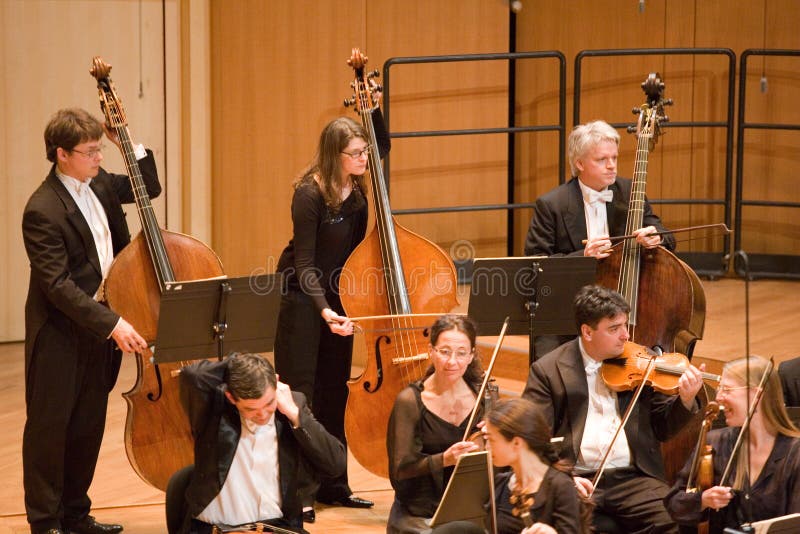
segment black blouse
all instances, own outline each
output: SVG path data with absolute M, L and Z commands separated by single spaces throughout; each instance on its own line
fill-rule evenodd
M 800 512 L 800 439 L 778 434 L 770 454 L 750 492 L 750 516 L 743 510 L 741 492 L 736 492 L 729 505 L 719 511 L 701 510 L 701 493 L 686 493 L 685 489 L 692 458 L 688 460 L 664 502 L 669 513 L 679 524 L 694 525 L 702 521 L 709 520 L 709 530 L 711 534 L 722 533 L 725 527 L 739 528 L 743 522 L 762 520 Z M 716 452 L 714 459 L 714 485 L 718 485 L 731 453 L 740 429 L 736 426 L 708 432 L 708 442 Z M 736 471 L 734 466 L 728 483 L 735 479 Z
M 289 290 L 301 290 L 311 297 L 319 310 L 329 307 L 329 298 L 338 299 L 338 280 L 346 260 L 365 236 L 368 216 L 367 201 L 364 192 L 357 188 L 353 190 L 336 213 L 332 213 L 326 205 L 322 193 L 314 180 L 309 177 L 295 189 L 291 209 L 293 228 L 293 237 L 282 253 L 276 269 L 284 275 L 284 281 Z M 372 114 L 380 157 L 386 156 L 390 148 L 390 141 L 380 110 Z
M 441 499 L 454 467 L 443 467 L 443 454 L 452 444 L 462 440 L 469 417 L 456 426 L 442 419 L 426 408 L 420 396 L 424 386 L 421 380 L 408 386 L 398 394 L 388 425 L 387 446 L 389 457 L 390 480 L 395 491 L 395 499 L 404 505 L 411 515 L 423 517 L 432 517 Z
M 552 526 L 560 534 L 578 534 L 583 533 L 581 505 L 572 476 L 551 467 L 547 471 L 538 490 L 534 495 L 534 502 L 530 509 L 531 518 L 534 523 L 539 522 Z M 497 517 L 497 528 L 499 534 L 518 534 L 523 530 L 524 525 L 521 519 L 513 515 L 510 499 L 511 495 L 509 484 L 512 472 L 508 471 L 495 475 L 495 497 Z

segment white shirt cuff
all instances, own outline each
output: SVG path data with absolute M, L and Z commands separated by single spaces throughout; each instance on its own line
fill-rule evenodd
M 134 148 L 134 154 L 137 160 L 137 161 L 142 159 L 146 157 L 147 155 L 146 149 L 144 148 L 143 144 L 137 144 Z

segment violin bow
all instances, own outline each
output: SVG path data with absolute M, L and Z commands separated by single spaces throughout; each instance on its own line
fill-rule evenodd
M 722 236 L 732 233 L 732 230 L 724 223 L 715 223 L 713 224 L 699 225 L 671 230 L 659 231 L 646 234 L 645 237 L 667 235 L 687 232 L 704 229 L 716 228 L 721 229 Z M 613 243 L 636 238 L 637 234 L 629 234 L 625 235 L 608 237 L 609 241 Z M 589 240 L 582 240 L 582 244 L 587 244 Z
M 488 367 L 484 374 L 484 378 L 479 391 L 478 392 L 476 402 L 473 408 L 463 439 L 464 442 L 469 439 L 471 429 L 476 422 L 476 420 L 480 404 L 483 400 L 486 390 L 499 350 L 503 343 L 506 331 L 510 322 L 510 317 L 506 317 L 502 327 L 497 341 Z
M 656 359 L 660 351 L 656 349 L 651 356 L 641 382 L 635 391 L 634 395 L 630 402 L 616 431 L 610 442 L 597 471 L 592 481 L 592 489 L 587 497 L 591 498 L 603 473 L 617 439 L 627 423 L 632 413 L 633 408 L 637 402 L 651 374 L 655 368 Z M 599 375 L 595 379 L 602 379 Z
M 508 327 L 510 322 L 508 315 L 505 319 L 492 354 L 489 364 L 484 374 L 484 378 L 479 391 L 478 390 L 476 401 L 469 419 L 462 441 L 467 441 L 470 435 L 470 431 L 475 423 L 480 406 L 483 401 L 485 394 L 499 350 L 502 345 Z M 487 452 L 487 476 L 489 484 L 490 501 L 490 513 L 491 533 L 497 534 L 497 526 L 493 464 L 491 450 L 487 443 L 485 448 Z
M 726 483 L 732 469 L 733 462 L 740 450 L 743 443 L 743 438 L 749 430 L 750 422 L 761 399 L 763 394 L 765 385 L 774 367 L 774 358 L 770 357 L 767 365 L 762 375 L 752 404 L 751 404 L 746 417 L 738 435 L 725 469 L 718 485 L 721 486 L 727 486 Z

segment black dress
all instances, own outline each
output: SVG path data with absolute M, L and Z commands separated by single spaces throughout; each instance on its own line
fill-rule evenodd
M 293 237 L 280 256 L 277 270 L 284 275 L 285 291 L 281 300 L 275 343 L 275 367 L 282 380 L 294 390 L 304 393 L 311 404 L 313 414 L 329 433 L 346 445 L 344 430 L 344 414 L 348 392 L 346 383 L 350 377 L 352 354 L 352 338 L 333 334 L 319 313 L 326 307 L 341 315 L 345 314 L 338 293 L 338 282 L 341 271 L 348 257 L 365 236 L 368 212 L 365 193 L 356 187 L 335 213 L 325 205 L 321 191 L 312 177 L 308 177 L 295 190 L 292 202 Z M 345 474 L 334 480 L 324 479 L 317 495 L 318 500 L 329 502 L 348 497 L 351 493 Z M 372 113 L 381 158 L 388 152 L 390 144 L 380 111 Z
M 418 381 L 411 384 L 398 394 L 388 425 L 387 446 L 389 457 L 390 480 L 395 491 L 395 497 L 387 526 L 387 533 L 416 533 L 428 530 L 425 520 L 432 517 L 437 508 L 453 470 L 453 466 L 443 467 L 443 454 L 452 444 L 462 440 L 469 417 L 456 426 L 442 419 L 427 409 L 421 399 L 424 382 Z
M 581 504 L 572 477 L 562 471 L 549 467 L 538 490 L 534 495 L 534 502 L 530 509 L 531 518 L 533 523 L 542 523 L 552 526 L 560 534 L 579 534 L 583 532 L 582 521 Z M 509 487 L 509 481 L 512 475 L 511 470 L 495 476 L 495 496 L 497 519 L 497 529 L 499 534 L 518 534 L 525 528 L 521 519 L 513 515 L 510 498 L 512 493 Z
M 709 509 L 701 510 L 701 493 L 689 493 L 685 491 L 691 459 L 679 474 L 675 483 L 664 501 L 666 508 L 675 521 L 683 525 L 695 525 L 702 521 L 709 520 L 709 530 L 710 534 L 721 533 L 728 527 L 738 528 L 746 521 L 757 521 L 800 512 L 800 438 L 778 435 L 770 454 L 750 492 L 750 513 L 743 509 L 741 493 L 737 491 L 728 506 L 718 511 L 713 511 Z M 709 432 L 708 442 L 716 452 L 714 459 L 714 485 L 718 485 L 729 458 L 740 429 L 736 426 Z M 728 484 L 735 479 L 736 469 L 734 465 Z

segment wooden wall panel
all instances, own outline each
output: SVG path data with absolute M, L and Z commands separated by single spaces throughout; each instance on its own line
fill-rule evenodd
M 644 12 L 639 12 L 637 3 L 575 1 L 556 4 L 527 0 L 518 16 L 518 51 L 555 48 L 563 51 L 570 60 L 582 49 L 667 47 L 725 47 L 739 54 L 746 48 L 800 48 L 796 29 L 800 14 L 791 0 L 715 1 L 675 0 L 645 3 Z M 667 111 L 672 121 L 724 121 L 726 117 L 727 61 L 723 57 L 649 56 L 609 59 L 595 58 L 584 61 L 581 123 L 598 117 L 613 122 L 629 120 L 628 110 L 643 98 L 637 84 L 649 71 L 658 70 L 664 75 L 668 95 L 676 104 Z M 669 129 L 650 159 L 648 193 L 651 198 L 724 198 L 725 134 L 721 128 Z M 797 90 L 797 61 L 770 58 L 765 61 L 766 73 L 775 90 L 753 99 L 761 73 L 760 69 L 748 78 L 748 102 L 767 122 L 798 122 L 796 107 L 789 105 L 791 92 Z M 746 154 L 753 154 L 751 175 L 769 175 L 761 182 L 778 197 L 792 200 L 797 188 L 787 192 L 786 183 L 797 164 L 791 149 L 774 158 L 765 155 L 780 151 L 780 146 L 792 147 L 793 133 L 772 134 L 773 144 L 748 133 Z M 529 159 L 537 161 L 537 167 L 519 166 L 517 195 L 519 200 L 532 200 L 558 183 L 553 164 L 557 150 L 556 139 L 542 139 L 538 146 L 519 151 L 517 165 Z M 778 224 L 785 215 L 785 210 L 746 211 L 756 219 L 750 224 L 773 228 L 773 236 L 766 242 L 754 233 L 753 244 L 766 252 L 798 254 L 797 225 Z M 673 227 L 722 221 L 725 215 L 721 206 L 660 206 L 656 207 L 668 225 Z M 518 106 L 526 98 L 525 91 L 533 94 L 555 84 L 554 75 L 521 74 L 518 85 Z M 634 141 L 623 134 L 619 171 L 622 176 L 631 175 Z M 682 243 L 680 250 L 720 250 L 721 238 Z M 515 239 L 520 252 L 530 213 L 519 213 L 515 218 Z M 568 82 L 571 96 L 575 65 L 569 62 Z M 755 114 L 747 120 L 759 120 Z M 747 183 L 745 187 L 760 187 Z
M 385 0 L 372 2 L 351 2 L 346 10 L 336 1 L 264 2 L 238 2 L 233 10 L 228 2 L 211 2 L 214 205 L 214 247 L 221 254 L 228 274 L 246 274 L 258 269 L 274 270 L 280 252 L 291 236 L 289 209 L 292 181 L 312 157 L 320 129 L 333 117 L 349 113 L 340 102 L 350 95 L 351 69 L 345 64 L 352 47 L 358 46 L 369 56 L 369 67 L 379 68 L 391 56 L 502 51 L 507 43 L 507 6 L 500 2 L 446 0 L 441 2 Z M 505 200 L 505 180 L 495 186 L 495 175 L 504 172 L 505 142 L 495 138 L 395 142 L 392 154 L 392 202 L 394 208 L 481 202 L 495 198 Z M 392 84 L 392 128 L 400 130 L 496 125 L 498 109 L 504 110 L 505 72 L 502 66 L 486 66 L 455 65 L 444 68 L 426 68 L 400 73 Z M 451 216 L 404 217 L 401 223 L 445 245 L 461 237 Z M 493 244 L 505 241 L 505 221 L 497 222 L 498 214 L 482 214 L 468 219 L 473 232 L 467 237 Z
M 291 237 L 290 204 L 293 180 L 313 156 L 320 130 L 330 120 L 343 113 L 342 97 L 346 95 L 350 76 L 345 62 L 353 45 L 365 40 L 364 2 L 352 2 L 346 11 L 339 2 L 324 1 L 266 2 L 255 0 L 234 3 L 218 1 L 211 2 L 212 163 L 213 177 L 213 242 L 225 265 L 227 274 L 242 275 L 261 268 L 273 272 L 280 252 Z

